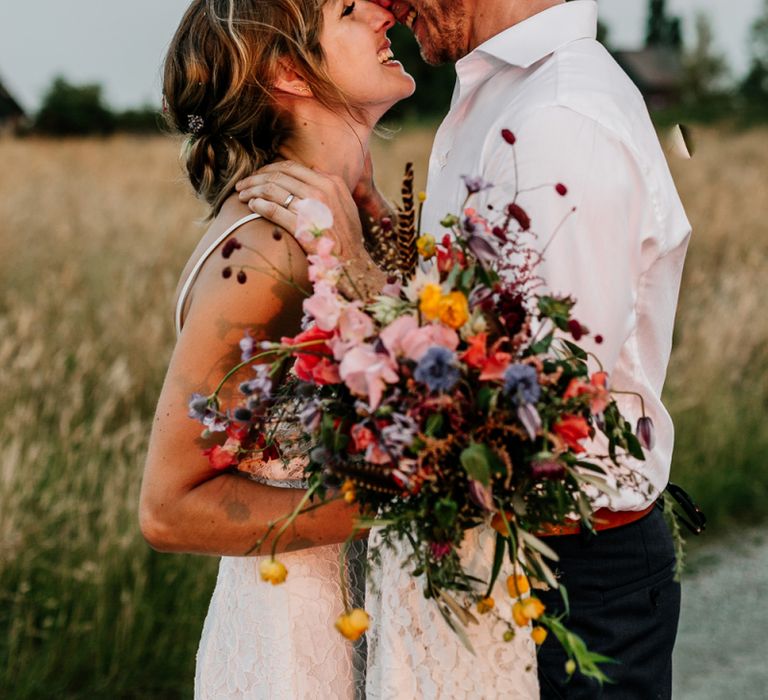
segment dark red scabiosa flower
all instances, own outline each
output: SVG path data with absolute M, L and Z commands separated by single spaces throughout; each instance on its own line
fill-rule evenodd
M 449 542 L 443 542 L 439 543 L 435 542 L 431 542 L 430 547 L 431 553 L 434 559 L 439 561 L 449 554 L 450 554 L 453 548 L 452 544 Z
M 282 240 L 283 236 L 282 232 L 278 228 L 274 228 L 272 232 L 272 237 L 275 241 L 279 241 Z
M 228 279 L 232 276 L 233 272 L 231 267 L 227 266 L 222 271 L 222 276 L 224 279 Z
M 501 130 L 501 136 L 508 144 L 513 145 L 516 143 L 516 138 L 513 132 L 506 128 Z
M 524 304 L 524 295 L 509 289 L 503 289 L 499 294 L 496 304 L 496 308 L 499 318 L 504 325 L 507 333 L 510 337 L 513 337 L 522 330 L 527 314 Z
M 535 479 L 550 480 L 558 480 L 564 478 L 566 471 L 565 467 L 562 463 L 555 459 L 548 459 L 534 462 L 531 466 L 532 475 Z
M 636 428 L 636 435 L 642 446 L 647 450 L 653 450 L 655 443 L 655 431 L 653 422 L 651 418 L 647 416 L 643 416 L 638 420 Z
M 562 183 L 557 183 L 555 187 L 556 192 L 561 196 L 565 196 L 567 194 L 568 190 L 566 186 Z
M 247 276 L 244 270 L 240 270 L 237 274 L 236 278 L 238 283 L 241 284 L 245 284 L 247 281 Z
M 583 326 L 575 319 L 570 319 L 568 322 L 568 328 L 574 340 L 578 341 L 587 333 L 587 329 Z
M 237 239 L 233 237 L 226 241 L 222 249 L 221 253 L 223 258 L 229 259 L 234 252 L 242 248 L 241 243 Z
M 602 335 L 599 334 L 594 337 L 595 343 L 600 344 L 602 344 L 604 340 L 604 339 Z
M 531 221 L 529 216 L 521 206 L 514 202 L 507 205 L 507 214 L 510 218 L 515 220 L 523 231 L 528 231 L 531 227 Z

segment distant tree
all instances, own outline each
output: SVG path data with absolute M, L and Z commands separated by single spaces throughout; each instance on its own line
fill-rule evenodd
M 102 135 L 110 133 L 114 130 L 115 123 L 114 116 L 103 100 L 101 86 L 94 84 L 77 86 L 69 83 L 62 77 L 56 77 L 43 99 L 42 106 L 35 119 L 34 128 L 36 132 L 57 136 L 66 136 L 98 134 Z
M 114 116 L 115 122 L 115 130 L 121 132 L 139 134 L 154 134 L 165 131 L 164 122 L 162 115 L 158 109 L 150 105 L 145 106 L 137 109 L 131 109 L 120 112 L 116 112 Z
M 750 44 L 751 62 L 749 70 L 739 87 L 739 92 L 748 104 L 763 112 L 763 119 L 768 108 L 768 0 L 765 0 L 762 13 L 754 22 L 751 29 Z
M 724 56 L 716 51 L 714 45 L 714 34 L 711 23 L 707 15 L 703 13 L 699 13 L 696 18 L 696 39 L 692 48 L 686 52 L 683 58 L 684 74 L 684 99 L 690 103 L 698 104 L 714 96 L 722 93 L 723 83 L 729 72 L 728 66 Z
M 665 0 L 649 0 L 649 7 L 645 43 L 647 47 L 662 47 L 682 50 L 682 40 L 681 21 L 679 17 L 668 16 L 666 11 Z

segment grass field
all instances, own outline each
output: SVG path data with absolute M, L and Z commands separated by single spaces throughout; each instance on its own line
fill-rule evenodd
M 148 427 L 172 343 L 171 298 L 178 273 L 202 230 L 194 221 L 204 213 L 183 180 L 177 158 L 178 144 L 170 139 L 120 139 L 64 142 L 0 140 L 0 394 L 3 406 L 0 423 L 0 697 L 167 698 L 189 697 L 196 644 L 215 574 L 215 560 L 155 554 L 144 544 L 136 524 L 136 507 Z M 763 202 L 768 198 L 766 132 L 726 133 L 713 130 L 699 132 L 696 158 L 673 163 L 678 185 L 695 229 L 684 280 L 666 398 L 677 423 L 678 437 L 673 476 L 700 499 L 716 525 L 763 516 L 768 506 L 768 428 L 765 418 L 768 401 L 768 322 L 761 311 L 768 261 Z M 415 159 L 423 177 L 431 133 L 414 130 L 376 148 L 377 171 L 386 191 L 396 193 L 403 162 Z

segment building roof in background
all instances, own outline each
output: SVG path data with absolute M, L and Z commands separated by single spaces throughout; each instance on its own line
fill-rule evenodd
M 0 78 L 0 118 L 19 117 L 24 116 L 24 111 L 19 104 L 8 91 L 4 86 Z
M 675 92 L 681 89 L 683 82 L 683 68 L 680 54 L 673 49 L 661 47 L 651 47 L 635 51 L 614 51 L 614 57 L 638 86 L 642 92 L 652 91 Z

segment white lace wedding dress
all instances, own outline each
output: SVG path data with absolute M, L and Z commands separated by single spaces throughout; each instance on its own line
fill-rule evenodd
M 364 643 L 353 646 L 337 632 L 333 624 L 342 610 L 339 570 L 340 545 L 332 545 L 279 555 L 289 572 L 285 582 L 277 587 L 261 581 L 259 575 L 259 557 L 225 557 L 221 559 L 216 586 L 205 622 L 198 652 L 194 696 L 199 700 L 297 700 L 306 698 L 351 700 L 363 697 L 365 664 Z M 282 463 L 272 463 L 273 474 L 262 474 L 264 484 L 283 487 L 301 487 L 300 474 L 285 474 Z M 349 566 L 352 593 L 362 598 L 363 578 L 361 567 Z M 364 558 L 364 546 L 351 549 L 354 559 Z
M 259 574 L 260 557 L 222 557 L 218 577 L 200 640 L 195 678 L 195 699 L 200 700 L 337 700 L 354 700 L 364 695 L 365 639 L 353 646 L 337 632 L 333 623 L 343 611 L 339 571 L 340 544 L 282 554 L 279 559 L 288 569 L 287 581 L 277 587 L 262 581 Z M 303 461 L 298 454 L 290 455 L 291 434 L 278 435 L 285 456 L 293 458 L 287 467 L 281 459 L 257 465 L 251 478 L 278 488 L 302 488 Z M 181 331 L 184 308 L 194 282 L 205 262 L 232 232 L 259 215 L 250 215 L 236 222 L 213 241 L 197 259 L 181 288 L 175 311 L 176 333 Z M 353 605 L 363 605 L 365 542 L 350 547 L 347 576 Z
M 502 641 L 506 625 L 485 616 L 478 616 L 480 624 L 466 628 L 475 653 L 470 653 L 441 617 L 434 600 L 426 600 L 423 595 L 423 581 L 414 578 L 400 565 L 404 558 L 401 550 L 383 549 L 380 565 L 371 566 L 367 580 L 366 607 L 372 619 L 368 635 L 368 664 L 366 684 L 366 700 L 398 700 L 406 698 L 429 700 L 489 699 L 535 700 L 539 698 L 535 651 L 528 628 L 519 628 L 511 642 Z M 486 527 L 469 531 L 461 550 L 461 556 L 468 572 L 488 580 L 493 556 L 495 532 Z M 504 619 L 511 620 L 511 608 L 505 582 L 506 576 L 501 575 L 493 591 L 496 607 Z M 380 542 L 374 530 L 370 537 L 370 548 Z

